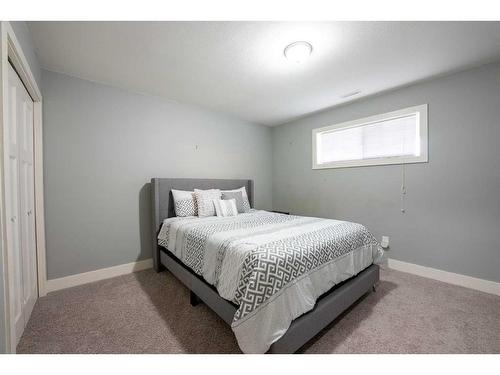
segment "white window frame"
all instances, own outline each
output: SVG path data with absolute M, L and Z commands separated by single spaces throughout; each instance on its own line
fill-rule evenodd
M 344 168 L 349 167 L 369 166 L 398 164 L 419 163 L 428 162 L 428 105 L 424 104 L 373 116 L 323 127 L 312 130 L 312 169 Z M 336 161 L 318 164 L 317 159 L 317 138 L 318 134 L 334 130 L 343 130 L 368 125 L 372 123 L 404 117 L 413 114 L 417 114 L 417 118 L 419 122 L 419 131 L 421 151 L 420 156 L 402 156 L 386 157 L 358 160 L 354 160 Z

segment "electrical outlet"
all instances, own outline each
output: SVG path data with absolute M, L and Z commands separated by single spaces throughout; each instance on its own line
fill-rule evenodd
M 381 247 L 385 249 L 389 247 L 389 236 L 382 236 Z

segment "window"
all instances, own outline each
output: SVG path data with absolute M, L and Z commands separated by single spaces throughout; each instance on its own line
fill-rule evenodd
M 313 169 L 332 168 L 393 164 L 428 162 L 427 151 L 427 105 L 418 106 L 339 124 L 316 129 L 312 131 L 313 148 Z

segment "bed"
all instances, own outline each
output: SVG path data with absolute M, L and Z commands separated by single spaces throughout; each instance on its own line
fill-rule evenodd
M 153 178 L 152 183 L 152 203 L 153 263 L 157 272 L 167 269 L 190 290 L 191 304 L 204 303 L 231 326 L 242 351 L 246 353 L 294 353 L 362 296 L 374 288 L 379 279 L 379 268 L 374 262 L 381 256 L 381 249 L 369 231 L 360 224 L 324 219 L 288 215 L 253 209 L 249 212 L 229 218 L 210 217 L 206 218 L 185 217 L 176 218 L 171 190 L 217 189 L 230 190 L 245 187 L 252 209 L 254 198 L 253 180 Z

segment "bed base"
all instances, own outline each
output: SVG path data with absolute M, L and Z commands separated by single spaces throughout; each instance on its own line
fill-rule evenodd
M 319 298 L 314 309 L 294 320 L 285 334 L 269 348 L 268 353 L 285 354 L 294 353 L 322 330 L 361 297 L 374 288 L 379 279 L 379 266 L 371 265 L 357 275 L 339 284 Z M 230 325 L 238 306 L 220 297 L 215 288 L 209 284 L 182 263 L 165 249 L 161 249 L 160 254 L 161 263 L 190 290 L 190 299 L 191 305 L 196 306 L 201 300 L 209 307 L 225 322 Z M 155 267 L 158 272 L 163 267 Z
M 170 272 L 190 290 L 190 301 L 192 305 L 197 299 L 192 297 L 193 294 L 208 306 L 221 318 L 229 325 L 232 323 L 233 317 L 237 309 L 236 305 L 224 299 L 217 293 L 216 289 L 205 281 L 198 275 L 192 271 L 174 256 L 163 248 L 160 253 L 161 264 L 165 266 Z

